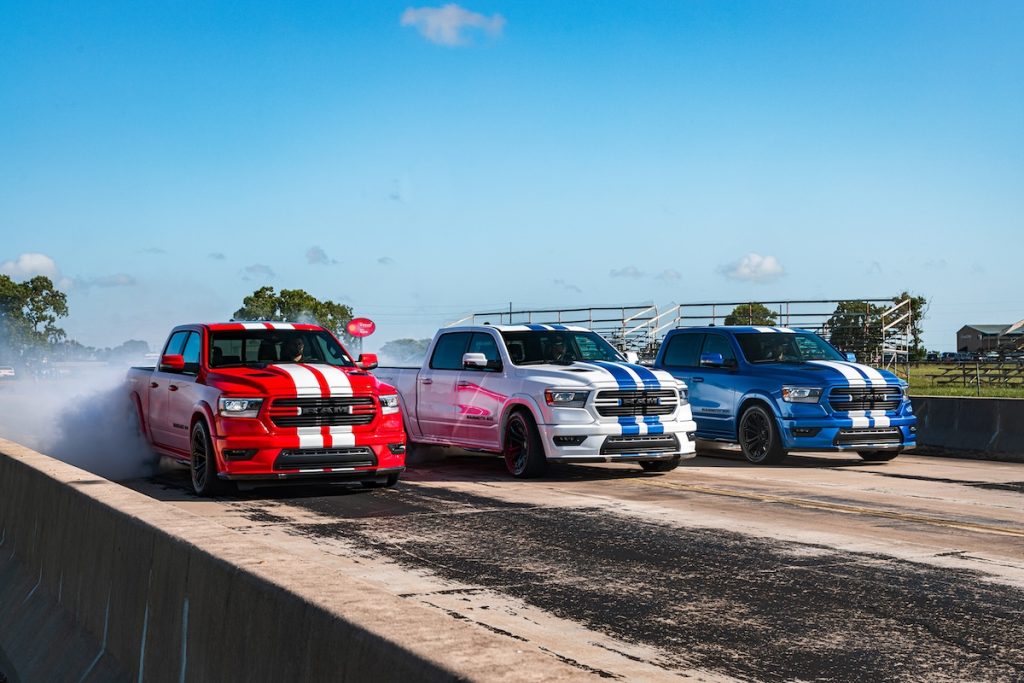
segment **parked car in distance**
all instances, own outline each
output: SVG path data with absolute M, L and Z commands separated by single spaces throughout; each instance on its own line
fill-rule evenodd
M 133 367 L 127 375 L 128 391 L 138 413 L 142 432 L 157 453 L 189 464 L 193 489 L 200 495 L 214 495 L 229 481 L 297 481 L 356 480 L 367 486 L 395 486 L 405 465 L 405 439 L 396 391 L 367 372 L 376 366 L 376 356 L 367 353 L 354 360 L 331 333 L 317 325 L 236 322 L 183 325 L 172 329 L 156 367 Z
M 14 380 L 16 377 L 16 372 L 14 367 L 9 365 L 0 365 L 0 381 Z
M 629 362 L 598 333 L 576 326 L 531 324 L 507 326 L 478 325 L 443 328 L 435 335 L 421 368 L 380 367 L 376 375 L 398 389 L 409 442 L 458 447 L 502 454 L 508 471 L 515 477 L 538 477 L 550 462 L 633 462 L 650 472 L 666 472 L 676 468 L 681 459 L 694 457 L 694 427 L 684 385 L 667 373 Z
M 692 412 L 697 425 L 697 438 L 739 444 L 748 461 L 759 464 L 778 463 L 791 451 L 855 451 L 866 461 L 886 461 L 916 445 L 916 419 L 905 390 L 907 384 L 889 372 L 857 364 L 812 332 L 782 327 L 740 326 L 713 326 L 670 330 L 661 346 L 654 368 L 667 371 L 687 384 Z

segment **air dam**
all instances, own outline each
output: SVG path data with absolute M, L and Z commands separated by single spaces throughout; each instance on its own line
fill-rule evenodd
M 207 519 L 173 507 L 6 440 L 0 439 L 0 647 L 14 672 L 2 671 L 13 681 L 240 681 L 263 680 L 340 681 L 563 681 L 590 678 L 578 670 L 540 654 L 519 649 L 515 640 L 498 634 L 487 633 L 353 579 L 333 575 L 320 564 L 254 542 Z

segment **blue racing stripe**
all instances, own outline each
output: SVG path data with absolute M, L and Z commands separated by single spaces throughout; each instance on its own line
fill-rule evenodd
M 550 326 L 553 330 L 562 331 L 567 331 L 568 329 L 565 325 L 557 324 L 551 324 Z
M 636 417 L 620 416 L 618 420 L 622 430 L 622 435 L 640 435 L 640 428 Z
M 595 365 L 610 372 L 615 379 L 620 389 L 626 390 L 638 388 L 636 382 L 630 374 L 619 364 L 602 361 L 588 361 L 588 364 Z
M 646 389 L 661 389 L 661 383 L 655 374 L 648 368 L 644 366 L 632 364 L 627 364 L 626 366 L 635 372 L 641 379 Z
M 664 434 L 664 427 L 661 423 L 659 417 L 651 415 L 652 416 L 644 416 L 643 420 L 647 427 L 648 434 Z
M 531 330 L 536 331 L 548 331 L 546 327 L 542 325 L 538 324 L 526 324 L 526 327 Z

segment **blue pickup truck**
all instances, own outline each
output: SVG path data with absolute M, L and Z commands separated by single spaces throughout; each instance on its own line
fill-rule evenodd
M 759 464 L 779 463 L 790 451 L 856 451 L 865 461 L 886 461 L 916 445 L 916 422 L 904 382 L 891 373 L 855 363 L 813 332 L 783 327 L 741 326 L 711 326 L 670 330 L 661 346 L 654 365 L 686 383 L 699 439 L 739 444 L 748 461 Z

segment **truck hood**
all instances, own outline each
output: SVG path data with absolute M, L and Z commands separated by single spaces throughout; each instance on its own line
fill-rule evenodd
M 543 364 L 533 365 L 522 368 L 529 379 L 548 383 L 552 385 L 569 389 L 574 387 L 600 389 L 673 389 L 678 387 L 681 382 L 672 377 L 668 372 L 634 364 L 622 362 L 588 361 L 577 361 L 570 364 Z
M 781 384 L 806 384 L 811 386 L 832 385 L 866 386 L 901 385 L 901 380 L 889 371 L 876 369 L 866 365 L 842 361 L 809 361 L 805 362 L 789 362 L 753 365 L 759 375 L 777 378 Z
M 346 396 L 385 393 L 388 386 L 378 382 L 374 376 L 364 370 L 353 367 L 337 367 L 320 364 L 270 364 L 264 367 L 220 368 L 209 371 L 206 378 L 207 384 L 218 387 L 223 393 L 231 395 L 244 395 L 249 393 L 259 396 L 315 397 Z

